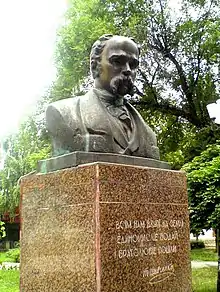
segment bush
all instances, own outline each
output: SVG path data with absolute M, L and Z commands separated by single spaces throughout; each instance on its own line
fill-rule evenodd
M 191 250 L 194 249 L 200 249 L 205 248 L 205 245 L 203 241 L 198 241 L 192 240 L 191 242 L 190 240 Z
M 6 257 L 12 259 L 13 261 L 14 262 L 19 263 L 20 261 L 20 248 L 15 248 L 13 249 L 12 249 L 7 252 L 6 253 Z

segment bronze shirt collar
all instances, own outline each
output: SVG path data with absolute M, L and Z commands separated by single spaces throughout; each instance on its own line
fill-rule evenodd
M 115 107 L 119 107 L 125 105 L 127 102 L 126 98 L 123 97 L 125 96 L 117 96 L 112 94 L 106 90 L 102 89 L 93 88 L 94 91 L 97 95 L 100 100 L 105 103 L 109 105 L 114 105 Z

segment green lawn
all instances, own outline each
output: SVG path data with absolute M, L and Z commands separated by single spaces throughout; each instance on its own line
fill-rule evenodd
M 193 269 L 192 272 L 192 276 L 193 292 L 215 292 L 218 290 L 216 289 L 217 283 L 217 267 L 210 267 L 208 268 Z M 211 249 L 207 249 L 203 248 L 205 249 L 195 249 L 191 250 L 191 260 L 204 261 L 217 261 L 217 254 L 215 250 Z
M 217 267 L 208 267 L 210 268 L 194 269 L 192 271 L 192 278 L 193 288 L 193 292 L 215 292 L 218 290 L 216 289 L 217 283 Z
M 13 270 L 0 270 L 0 291 L 3 292 L 19 292 L 19 271 Z
M 211 249 L 207 249 L 203 248 L 205 249 L 195 249 L 191 250 L 191 260 L 204 261 L 216 261 L 218 260 L 217 253 L 215 250 Z

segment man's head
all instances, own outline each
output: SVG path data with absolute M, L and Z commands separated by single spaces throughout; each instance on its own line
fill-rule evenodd
M 116 95 L 122 96 L 128 94 L 132 95 L 134 87 L 134 81 L 136 76 L 136 72 L 139 64 L 139 48 L 137 44 L 131 39 L 126 37 L 109 35 L 103 35 L 99 40 L 95 42 L 92 48 L 90 58 L 91 71 L 94 79 L 95 79 L 95 86 L 104 89 Z

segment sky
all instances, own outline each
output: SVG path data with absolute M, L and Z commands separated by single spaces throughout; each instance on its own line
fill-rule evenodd
M 207 107 L 211 118 L 216 118 L 215 121 L 216 123 L 220 124 L 220 99 L 216 102 L 218 103 L 213 103 L 208 105 Z
M 0 51 L 0 138 L 7 134 L 16 130 L 19 122 L 31 109 L 36 102 L 45 91 L 55 77 L 56 72 L 53 63 L 53 57 L 55 45 L 56 31 L 59 26 L 62 22 L 66 7 L 66 0 L 4 0 L 0 2 L 0 36 L 1 40 Z
M 30 112 L 36 102 L 42 95 L 55 77 L 56 72 L 53 63 L 53 57 L 55 45 L 56 31 L 63 20 L 63 16 L 66 9 L 66 0 L 2 0 L 0 3 L 0 36 L 1 40 L 0 51 L 0 139 L 11 132 L 15 132 L 21 119 Z M 218 115 L 218 121 L 220 124 L 220 103 L 208 107 L 211 111 L 211 115 Z M 174 4 L 176 0 L 171 0 Z

